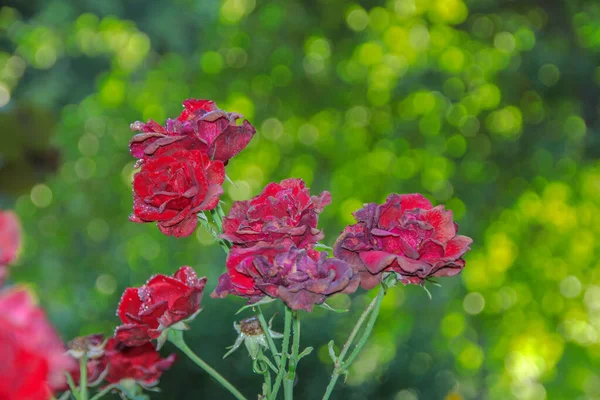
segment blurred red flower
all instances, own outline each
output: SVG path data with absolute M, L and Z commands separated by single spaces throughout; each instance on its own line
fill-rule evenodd
M 118 307 L 117 314 L 124 324 L 116 328 L 115 338 L 126 345 L 131 346 L 138 346 L 158 338 L 164 330 L 176 323 L 190 317 L 200 309 L 201 299 L 206 282 L 206 277 L 198 278 L 194 270 L 187 266 L 183 266 L 172 276 L 156 275 L 149 279 L 147 283 L 139 288 L 129 288 L 125 290 Z
M 335 256 L 358 267 L 361 277 L 361 286 L 366 289 L 373 288 L 379 283 L 384 272 L 395 272 L 403 283 L 419 284 L 429 277 L 453 276 L 459 273 L 465 265 L 463 256 L 470 248 L 472 242 L 471 238 L 457 234 L 458 227 L 453 221 L 452 211 L 445 211 L 443 206 L 433 207 L 429 201 L 420 194 L 409 194 L 405 195 L 391 194 L 382 206 L 372 202 L 353 214 L 358 223 L 346 227 L 336 242 L 334 250 Z
M 48 321 L 42 309 L 37 306 L 28 291 L 22 288 L 17 288 L 0 292 L 0 360 L 0 400 L 48 400 L 52 395 L 52 391 L 64 385 L 65 379 L 64 373 L 74 367 L 75 361 L 68 356 L 62 342 Z
M 7 274 L 7 269 L 8 265 L 15 261 L 22 239 L 20 223 L 17 215 L 11 211 L 4 211 L 0 210 L 0 285 L 2 284 Z
M 131 154 L 138 159 L 145 159 L 160 156 L 180 149 L 199 150 L 208 155 L 211 160 L 218 160 L 226 163 L 246 147 L 256 132 L 255 128 L 246 120 L 239 126 L 236 121 L 244 116 L 234 113 L 229 113 L 219 109 L 214 102 L 207 100 L 187 99 L 183 104 L 185 108 L 176 120 L 168 119 L 165 128 L 151 119 L 148 123 L 136 122 L 131 125 L 132 130 L 141 132 L 133 137 L 130 143 Z
M 158 228 L 166 235 L 179 237 L 188 236 L 193 232 L 197 224 L 197 213 L 215 208 L 223 191 L 222 187 L 225 177 L 224 164 L 220 161 L 211 161 L 207 155 L 197 150 L 179 149 L 173 153 L 148 160 L 141 165 L 141 170 L 135 174 L 133 182 L 134 198 L 133 214 L 129 217 L 131 221 L 140 223 L 157 221 Z
M 331 201 L 331 195 L 325 191 L 318 196 L 311 196 L 309 190 L 301 179 L 285 179 L 279 183 L 270 183 L 263 190 L 261 194 L 249 200 L 234 202 L 230 211 L 223 221 L 223 238 L 229 240 L 237 246 L 249 247 L 260 241 L 272 242 L 285 237 L 293 240 L 297 247 L 310 248 L 323 237 L 323 233 L 317 229 L 318 215 Z

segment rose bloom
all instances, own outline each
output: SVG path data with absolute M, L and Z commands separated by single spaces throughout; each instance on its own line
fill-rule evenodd
M 183 104 L 185 108 L 176 120 L 169 119 L 164 127 L 151 120 L 147 123 L 136 122 L 131 125 L 132 130 L 141 132 L 133 137 L 130 143 L 131 154 L 138 159 L 144 159 L 159 156 L 174 149 L 199 150 L 207 155 L 213 160 L 218 160 L 226 163 L 246 147 L 256 132 L 255 128 L 246 120 L 239 126 L 236 121 L 244 116 L 234 113 L 229 113 L 219 109 L 214 102 L 207 100 L 187 99 Z
M 336 258 L 328 258 L 326 253 L 313 250 L 299 249 L 288 238 L 272 244 L 261 241 L 251 248 L 232 247 L 227 260 L 227 272 L 220 277 L 217 287 L 211 296 L 221 298 L 231 294 L 249 298 L 250 303 L 256 302 L 266 295 L 275 298 L 280 298 L 290 309 L 311 311 L 314 305 L 323 303 L 330 296 L 337 293 L 353 293 L 359 285 L 359 276 L 350 264 Z
M 458 275 L 465 265 L 463 256 L 470 248 L 473 239 L 457 234 L 458 227 L 453 221 L 452 211 L 445 211 L 443 206 L 433 207 L 431 203 L 420 194 L 409 194 L 405 195 L 391 194 L 382 206 L 372 202 L 353 214 L 358 223 L 346 227 L 336 242 L 334 249 L 335 256 L 358 267 L 361 277 L 361 286 L 367 290 L 378 285 L 384 272 L 395 272 L 403 283 L 421 284 L 426 278 L 435 277 Z
M 57 389 L 64 385 L 65 379 L 64 373 L 72 368 L 75 362 L 67 356 L 62 342 L 46 318 L 42 309 L 35 305 L 30 293 L 21 287 L 0 292 L 0 357 L 2 361 L 0 365 L 0 400 L 46 400 L 51 398 L 53 389 Z
M 0 210 L 0 285 L 2 284 L 7 273 L 7 266 L 15 261 L 19 249 L 21 244 L 21 229 L 19 220 L 16 214 L 10 211 L 4 211 Z
M 263 190 L 261 194 L 249 200 L 234 202 L 230 211 L 223 221 L 223 233 L 221 237 L 239 246 L 246 247 L 252 246 L 260 241 L 272 242 L 285 237 L 293 240 L 297 247 L 310 248 L 323 237 L 323 233 L 317 229 L 318 215 L 331 200 L 330 194 L 325 191 L 318 196 L 311 196 L 309 190 L 301 179 L 287 179 L 277 183 L 270 183 Z
M 211 161 L 207 155 L 198 150 L 179 149 L 169 154 L 147 160 L 141 164 L 141 170 L 135 174 L 133 182 L 134 198 L 133 213 L 130 217 L 131 221 L 139 223 L 156 221 L 159 228 L 164 234 L 178 237 L 189 236 L 197 226 L 197 213 L 215 208 L 223 191 L 222 184 L 225 178 L 224 164 L 220 161 Z
M 198 278 L 194 270 L 187 266 L 183 266 L 172 276 L 156 275 L 149 279 L 147 283 L 139 288 L 129 288 L 125 290 L 118 307 L 117 313 L 123 324 L 116 329 L 115 337 L 118 341 L 130 346 L 137 346 L 158 338 L 164 330 L 176 323 L 190 317 L 200 309 L 201 299 L 206 282 L 206 278 Z
M 108 366 L 108 372 L 106 376 L 106 381 L 110 383 L 118 383 L 123 380 L 133 380 L 145 387 L 153 386 L 157 384 L 163 372 L 167 370 L 172 366 L 176 359 L 176 355 L 172 354 L 165 358 L 161 358 L 160 354 L 150 342 L 143 344 L 145 345 L 130 347 L 126 346 L 115 339 L 111 337 L 108 341 L 105 348 L 105 355 Z

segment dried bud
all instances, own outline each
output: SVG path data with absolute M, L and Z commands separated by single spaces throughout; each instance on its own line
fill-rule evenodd
M 68 343 L 68 354 L 75 359 L 81 359 L 86 355 L 88 359 L 98 359 L 104 355 L 104 347 L 106 343 L 102 334 L 95 334 L 86 336 L 78 337 Z
M 268 347 L 265 335 L 259 320 L 256 316 L 254 316 L 240 321 L 239 324 L 234 322 L 234 328 L 238 334 L 236 341 L 229 351 L 222 357 L 225 358 L 240 347 L 243 342 L 247 349 L 249 354 L 254 361 L 257 358 L 262 347 L 266 348 Z M 283 335 L 271 330 L 271 320 L 269 323 L 269 334 L 274 339 L 278 339 L 283 337 Z

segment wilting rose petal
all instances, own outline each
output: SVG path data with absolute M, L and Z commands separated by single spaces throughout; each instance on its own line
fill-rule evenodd
M 433 207 L 429 201 L 420 194 L 411 194 L 405 195 L 391 194 L 383 205 L 370 203 L 354 213 L 357 223 L 346 227 L 336 242 L 334 249 L 335 256 L 357 267 L 361 277 L 361 287 L 368 289 L 375 287 L 380 281 L 384 272 L 395 272 L 404 283 L 421 284 L 426 278 L 457 275 L 464 267 L 465 263 L 462 257 L 470 248 L 473 239 L 457 234 L 458 227 L 453 221 L 452 212 L 445 210 L 443 206 Z
M 164 127 L 151 120 L 147 123 L 137 122 L 131 124 L 131 129 L 140 132 L 133 137 L 130 143 L 130 151 L 133 156 L 143 161 L 156 157 L 170 155 L 179 150 L 198 150 L 208 155 L 211 160 L 220 161 L 226 163 L 246 147 L 256 132 L 255 128 L 246 120 L 239 126 L 237 120 L 243 118 L 239 113 L 229 113 L 219 109 L 214 102 L 208 100 L 188 99 L 183 102 L 184 110 L 176 119 L 169 119 Z
M 303 309 L 310 312 L 314 305 L 323 303 L 330 296 L 337 293 L 353 293 L 359 285 L 359 275 L 352 266 L 344 261 L 332 258 L 327 258 L 327 254 L 312 250 L 298 249 L 290 239 L 281 239 L 274 243 L 260 242 L 249 248 L 233 247 L 230 251 L 227 262 L 227 272 L 220 277 L 219 283 L 211 296 L 221 298 L 229 294 L 245 297 L 252 303 L 265 296 L 278 297 L 289 307 L 295 310 Z

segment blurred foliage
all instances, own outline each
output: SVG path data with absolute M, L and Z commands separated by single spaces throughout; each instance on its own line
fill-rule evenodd
M 205 232 L 180 240 L 162 236 L 154 225 L 130 224 L 132 160 L 127 151 L 130 121 L 177 116 L 184 98 L 213 98 L 222 109 L 243 113 L 260 131 L 247 149 L 229 164 L 225 202 L 255 196 L 267 182 L 300 176 L 316 191 L 331 190 L 333 201 L 320 218 L 329 245 L 363 202 L 382 201 L 389 192 L 420 192 L 453 210 L 463 232 L 476 240 L 462 276 L 443 280 L 441 288 L 432 287 L 433 301 L 418 287 L 397 288 L 386 298 L 373 339 L 355 364 L 346 384 L 338 386 L 335 399 L 421 399 L 600 399 L 600 209 L 599 118 L 600 6 L 596 0 L 567 0 L 559 2 L 480 0 L 412 0 L 347 2 L 339 0 L 116 1 L 13 1 L 0 8 L 0 206 L 14 208 L 24 220 L 27 242 L 13 279 L 29 282 L 65 338 L 100 331 L 110 334 L 117 322 L 114 312 L 122 290 L 158 272 L 171 273 L 184 263 L 209 277 L 208 294 L 222 270 L 224 257 Z M 259 392 L 259 377 L 252 375 L 250 359 L 240 351 L 222 362 L 223 349 L 234 341 L 233 313 L 242 303 L 240 299 L 213 300 L 205 296 L 204 309 L 189 335 L 191 346 L 248 393 Z M 319 350 L 299 365 L 299 399 L 321 397 L 331 368 L 325 343 L 333 336 L 339 346 L 371 294 L 361 292 L 351 299 L 343 295 L 332 303 L 352 306 L 349 315 L 333 315 L 321 310 L 303 316 L 306 343 Z M 164 400 L 223 397 L 222 390 L 184 359 L 163 378 Z M 48 175 L 59 162 L 52 145 L 62 153 L 57 173 Z

